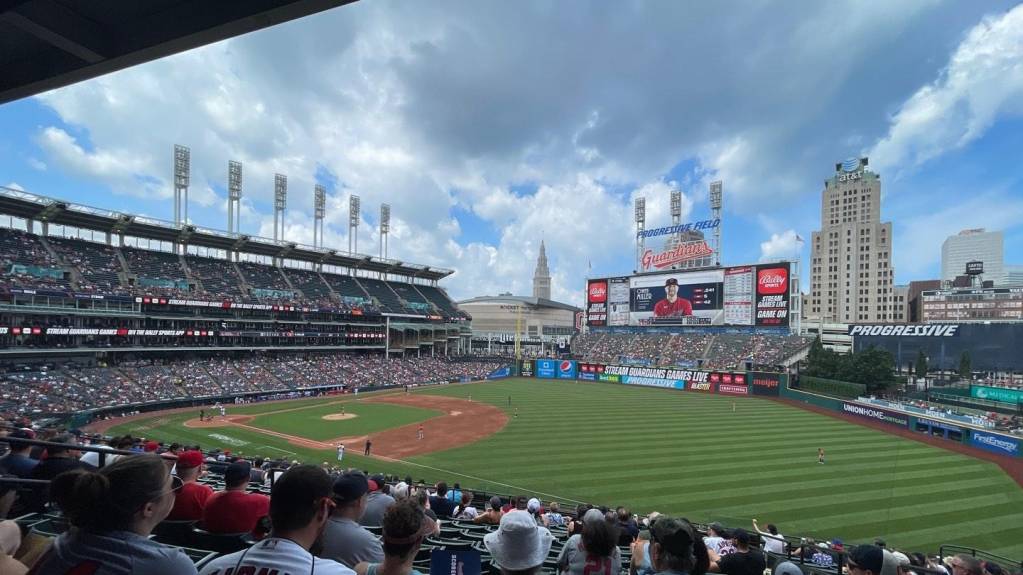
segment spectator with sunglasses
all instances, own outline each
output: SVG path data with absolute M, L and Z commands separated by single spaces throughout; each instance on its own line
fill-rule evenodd
M 277 573 L 321 575 L 354 575 L 353 571 L 333 560 L 315 557 L 311 551 L 313 547 L 319 545 L 333 508 L 331 478 L 325 471 L 314 465 L 296 465 L 285 471 L 272 487 L 270 503 L 270 515 L 272 530 L 269 537 L 244 550 L 215 559 L 202 568 L 202 575 L 225 575 L 229 573 Z
M 182 484 L 180 479 L 170 474 L 161 458 L 155 455 L 140 455 L 123 458 L 97 471 L 73 470 L 57 476 L 50 485 L 50 494 L 73 527 L 58 537 L 32 570 L 34 575 L 63 575 L 67 573 L 88 573 L 92 575 L 114 575 L 140 573 L 151 575 L 185 575 L 197 573 L 193 563 L 182 551 L 147 539 L 154 527 L 166 518 L 174 503 L 176 493 Z

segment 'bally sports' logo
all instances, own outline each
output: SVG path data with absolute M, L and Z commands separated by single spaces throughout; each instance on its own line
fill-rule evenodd
M 786 292 L 788 287 L 788 269 L 781 267 L 762 269 L 758 270 L 757 289 L 757 294 L 782 294 Z

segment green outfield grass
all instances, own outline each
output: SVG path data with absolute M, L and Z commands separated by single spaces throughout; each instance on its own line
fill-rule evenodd
M 417 392 L 467 398 L 492 404 L 514 415 L 504 430 L 476 444 L 389 464 L 346 454 L 346 463 L 384 472 L 407 474 L 430 481 L 444 479 L 497 492 L 531 494 L 567 502 L 629 505 L 637 512 L 661 511 L 700 521 L 719 520 L 731 526 L 749 526 L 751 518 L 778 524 L 783 533 L 842 538 L 848 543 L 880 537 L 911 550 L 935 551 L 942 542 L 974 546 L 1011 557 L 1023 558 L 1023 490 L 996 465 L 800 409 L 757 398 L 738 398 L 609 384 L 513 379 L 503 381 L 432 388 Z M 279 439 L 237 429 L 184 429 L 179 424 L 195 414 L 129 423 L 116 431 L 156 436 L 166 440 L 222 446 L 237 451 L 318 461 L 333 459 L 330 451 L 302 450 Z M 322 423 L 323 398 L 292 404 L 319 406 L 309 410 L 290 412 L 288 433 L 311 437 Z M 235 414 L 251 408 L 263 412 L 282 409 L 284 404 L 258 404 L 228 411 Z M 817 447 L 826 449 L 827 464 L 816 464 Z M 212 434 L 248 444 L 231 446 Z
M 368 434 L 425 420 L 443 414 L 439 411 L 380 403 L 370 403 L 359 401 L 345 401 L 345 413 L 359 416 L 353 419 L 334 421 L 323 420 L 322 416 L 341 413 L 341 404 L 318 405 L 308 409 L 297 409 L 257 416 L 249 425 L 318 440 L 326 440 L 346 436 L 356 436 Z

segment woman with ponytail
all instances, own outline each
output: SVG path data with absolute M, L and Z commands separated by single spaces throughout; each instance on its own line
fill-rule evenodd
M 707 549 L 691 524 L 687 520 L 661 516 L 651 525 L 649 549 L 652 567 L 657 574 L 670 574 L 703 575 L 709 570 L 710 560 Z
M 137 455 L 124 457 L 98 471 L 70 471 L 57 476 L 50 484 L 51 499 L 60 507 L 71 526 L 69 530 L 58 537 L 30 573 L 36 575 L 65 575 L 69 573 L 87 573 L 91 575 L 119 575 L 136 573 L 150 575 L 197 574 L 194 564 L 180 549 L 169 547 L 148 539 L 154 527 L 167 516 L 174 504 L 176 491 L 181 487 L 181 480 L 169 473 L 162 459 L 155 455 Z
M 568 539 L 557 560 L 559 572 L 568 575 L 618 575 L 621 571 L 621 554 L 617 544 L 619 536 L 618 526 L 597 509 L 590 509 L 583 515 L 581 533 L 574 534 Z

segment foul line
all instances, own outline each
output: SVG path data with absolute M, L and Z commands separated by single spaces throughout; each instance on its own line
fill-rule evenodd
M 511 488 L 518 491 L 532 493 L 542 495 L 557 500 L 570 502 L 578 504 L 586 504 L 587 502 L 566 497 L 555 494 L 547 493 L 523 487 L 505 483 L 444 469 L 404 460 L 378 456 L 372 456 L 377 459 L 420 467 L 448 474 L 455 475 L 500 486 Z
M 267 449 L 272 449 L 286 453 L 297 456 L 298 455 L 297 453 L 282 449 L 273 446 L 263 445 L 265 446 L 260 446 Z

